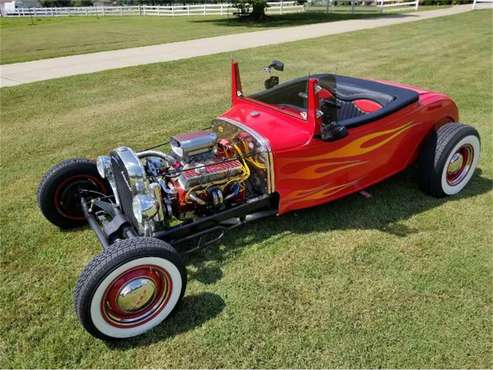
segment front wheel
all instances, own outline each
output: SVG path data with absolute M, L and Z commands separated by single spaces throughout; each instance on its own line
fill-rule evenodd
M 187 280 L 184 264 L 176 250 L 165 242 L 152 238 L 137 237 L 117 242 L 105 250 L 91 261 L 80 275 L 75 292 L 75 307 L 78 318 L 85 329 L 96 338 L 107 340 L 130 338 L 144 333 L 163 322 L 174 310 L 182 298 L 185 291 Z
M 425 141 L 419 161 L 419 177 L 421 188 L 427 193 L 436 197 L 442 197 L 454 195 L 460 192 L 468 183 L 472 177 L 477 166 L 480 154 L 480 138 L 476 129 L 470 126 L 458 123 L 447 123 L 439 128 Z
M 63 229 L 67 229 L 81 226 L 87 223 L 83 213 L 80 200 L 81 196 L 81 192 L 85 191 L 88 197 L 102 196 L 111 194 L 110 187 L 106 181 L 100 177 L 95 162 L 87 159 L 79 158 L 63 161 L 51 168 L 44 176 L 39 185 L 37 195 L 38 205 L 43 215 L 53 224 Z

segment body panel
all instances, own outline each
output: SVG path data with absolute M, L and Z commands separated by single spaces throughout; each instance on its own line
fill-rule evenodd
M 271 146 L 275 176 L 275 190 L 279 195 L 279 214 L 298 209 L 319 205 L 364 189 L 403 170 L 416 160 L 423 141 L 434 128 L 447 122 L 458 121 L 458 111 L 454 102 L 445 95 L 402 84 L 380 81 L 384 83 L 415 90 L 419 95 L 419 100 L 398 111 L 377 120 L 349 129 L 349 134 L 344 138 L 333 142 L 324 141 L 317 137 L 318 129 L 313 112 L 307 111 L 308 119 L 299 118 L 267 104 L 238 96 L 233 99 L 233 107 L 222 116 L 237 121 L 254 130 L 268 141 Z
M 276 109 L 266 104 L 253 101 L 249 99 L 242 99 L 239 103 L 235 105 L 221 116 L 241 123 L 256 131 L 260 135 L 269 140 L 273 152 L 278 152 L 301 146 L 309 142 L 313 135 L 313 128 L 304 120 L 293 117 L 293 115 Z

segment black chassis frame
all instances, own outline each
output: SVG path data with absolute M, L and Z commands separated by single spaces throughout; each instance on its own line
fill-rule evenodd
M 165 241 L 174 247 L 182 254 L 187 254 L 209 246 L 220 241 L 223 237 L 225 232 L 249 222 L 276 214 L 279 202 L 277 193 L 265 194 L 251 199 L 244 203 L 222 211 L 177 225 L 161 231 L 154 232 L 152 237 Z M 89 225 L 95 233 L 99 241 L 104 249 L 108 248 L 112 243 L 119 239 L 135 238 L 139 236 L 132 224 L 115 204 L 98 198 L 89 200 L 82 196 L 81 204 L 84 215 Z M 113 216 L 111 221 L 101 225 L 92 207 L 97 207 L 102 212 Z

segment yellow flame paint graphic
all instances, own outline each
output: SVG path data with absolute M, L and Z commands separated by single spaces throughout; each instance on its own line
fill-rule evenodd
M 289 198 L 291 198 L 291 202 L 295 202 L 301 200 L 305 201 L 309 201 L 321 199 L 326 198 L 338 192 L 354 185 L 357 181 L 356 180 L 349 183 L 335 186 L 329 187 L 325 184 L 314 189 L 296 191 L 290 194 Z
M 372 133 L 361 137 L 336 150 L 326 153 L 309 157 L 289 158 L 288 163 L 316 161 L 318 163 L 310 165 L 290 174 L 286 174 L 284 178 L 311 180 L 322 178 L 326 176 L 341 170 L 368 163 L 368 161 L 363 159 L 343 160 L 325 162 L 325 160 L 332 159 L 340 159 L 346 157 L 352 157 L 362 155 L 375 150 L 383 146 L 401 134 L 417 124 L 412 122 L 409 122 L 396 128 Z M 307 201 L 320 200 L 328 197 L 352 186 L 357 183 L 358 179 L 345 184 L 332 186 L 325 183 L 314 188 L 295 191 L 289 194 L 287 197 L 289 203 L 294 203 L 300 201 Z
M 321 178 L 339 171 L 348 168 L 361 165 L 368 162 L 364 160 L 349 160 L 347 161 L 341 161 L 325 163 L 318 163 L 305 168 L 299 170 L 293 173 L 283 176 L 284 179 L 290 179 L 288 178 L 299 179 L 307 179 L 309 180 Z
M 295 162 L 317 160 L 322 160 L 334 158 L 341 158 L 361 155 L 376 150 L 389 142 L 399 135 L 417 124 L 410 122 L 408 123 L 393 129 L 376 132 L 363 136 L 355 140 L 340 148 L 330 152 L 307 158 L 294 158 L 289 161 Z M 372 141 L 385 136 L 389 136 L 384 139 L 372 145 L 365 145 Z

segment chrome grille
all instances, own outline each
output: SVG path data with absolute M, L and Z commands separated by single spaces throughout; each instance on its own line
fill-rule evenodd
M 130 185 L 130 181 L 127 170 L 120 157 L 112 154 L 111 161 L 112 169 L 116 184 L 116 188 L 120 202 L 120 206 L 123 213 L 137 229 L 139 225 L 133 214 L 133 209 L 132 205 L 133 197 L 132 191 Z

